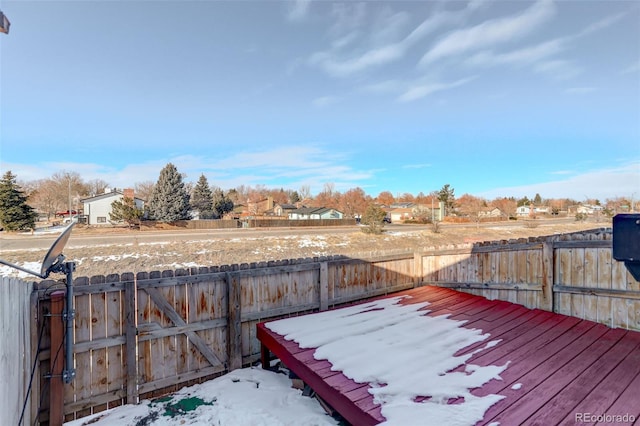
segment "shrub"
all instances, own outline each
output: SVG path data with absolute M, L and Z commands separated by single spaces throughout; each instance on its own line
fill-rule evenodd
M 386 216 L 386 212 L 378 206 L 372 204 L 368 206 L 366 211 L 361 219 L 361 223 L 368 226 L 362 228 L 362 231 L 366 233 L 381 234 L 384 224 L 384 219 Z

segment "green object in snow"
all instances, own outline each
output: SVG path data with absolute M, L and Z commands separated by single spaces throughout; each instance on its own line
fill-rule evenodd
M 183 415 L 189 412 L 194 410 L 200 406 L 205 405 L 213 405 L 213 402 L 207 402 L 197 397 L 189 397 L 166 405 L 165 409 L 164 416 L 169 416 L 173 418 L 177 415 Z

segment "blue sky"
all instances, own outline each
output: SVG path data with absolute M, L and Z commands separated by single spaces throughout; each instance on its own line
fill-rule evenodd
M 148 1 L 0 1 L 0 8 L 11 21 L 10 35 L 0 34 L 0 170 L 11 170 L 22 180 L 45 178 L 60 170 L 78 171 L 86 181 L 99 178 L 118 188 L 144 181 L 156 181 L 163 166 L 170 161 L 193 182 L 204 172 L 211 184 L 227 189 L 240 185 L 295 189 L 307 184 L 315 195 L 328 182 L 341 192 L 358 186 L 373 196 L 386 190 L 396 193 L 427 193 L 449 183 L 459 196 L 465 192 L 484 197 L 536 195 L 579 199 L 640 195 L 640 1 L 557 1 L 437 2 L 433 1 L 307 2 Z

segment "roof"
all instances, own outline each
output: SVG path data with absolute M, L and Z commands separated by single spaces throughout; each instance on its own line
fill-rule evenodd
M 278 204 L 282 209 L 287 210 L 294 210 L 298 208 L 295 205 L 291 204 Z
M 393 209 L 404 208 L 412 208 L 416 206 L 415 203 L 411 202 L 399 202 L 397 203 L 392 203 L 389 207 Z
M 318 214 L 320 215 L 330 211 L 337 211 L 336 209 L 324 207 L 302 207 L 297 209 L 290 213 L 305 215 Z
M 492 300 L 444 288 L 426 286 L 399 293 L 410 297 L 400 303 L 415 303 L 428 302 L 428 316 L 450 315 L 451 319 L 468 321 L 461 326 L 468 329 L 479 329 L 500 343 L 477 352 L 485 343 L 478 342 L 459 351 L 456 355 L 472 355 L 467 362 L 479 366 L 509 364 L 500 374 L 501 380 L 493 379 L 470 392 L 475 396 L 501 395 L 505 397 L 487 409 L 480 423 L 521 424 L 529 422 L 540 424 L 576 424 L 579 415 L 625 415 L 640 419 L 640 406 L 637 402 L 637 396 L 640 392 L 640 332 L 609 328 L 601 324 L 540 310 L 533 310 L 504 301 Z M 381 413 L 381 407 L 373 402 L 369 384 L 355 382 L 338 371 L 332 371 L 329 361 L 314 359 L 315 348 L 302 349 L 295 341 L 289 341 L 260 323 L 256 335 L 263 345 L 277 356 L 349 422 L 358 425 L 376 424 L 386 420 Z M 376 356 L 363 351 L 362 361 L 377 362 Z M 449 400 L 447 404 L 456 404 L 460 401 Z
M 116 190 L 116 191 L 107 192 L 107 193 L 98 194 L 98 195 L 82 199 L 80 201 L 84 203 L 97 201 L 103 199 L 110 198 L 116 196 L 124 196 L 124 193 L 121 191 Z M 145 201 L 142 199 L 134 196 L 134 200 Z

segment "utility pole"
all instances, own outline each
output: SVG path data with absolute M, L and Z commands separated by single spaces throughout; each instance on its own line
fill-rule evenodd
M 67 175 L 68 179 L 68 212 L 70 220 L 72 216 L 72 212 L 71 205 L 72 207 L 71 192 L 71 175 L 69 174 Z

